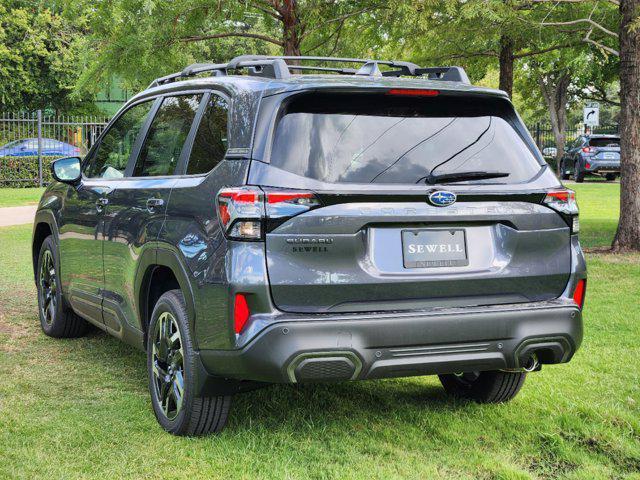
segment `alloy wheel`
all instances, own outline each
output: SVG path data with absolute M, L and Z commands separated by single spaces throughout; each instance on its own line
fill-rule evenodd
M 57 291 L 58 287 L 53 256 L 50 250 L 44 250 L 40 267 L 39 283 L 41 300 L 40 305 L 42 317 L 47 325 L 51 326 L 54 322 L 57 309 L 57 300 L 58 302 Z
M 157 399 L 164 415 L 170 420 L 176 419 L 182 408 L 184 396 L 184 358 L 182 341 L 176 318 L 169 312 L 162 312 L 158 319 L 153 333 L 152 352 L 152 360 L 153 382 Z

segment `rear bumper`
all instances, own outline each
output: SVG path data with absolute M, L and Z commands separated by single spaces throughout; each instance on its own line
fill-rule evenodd
M 212 376 L 275 383 L 366 379 L 517 368 L 535 351 L 542 363 L 550 364 L 568 362 L 582 342 L 582 319 L 580 310 L 570 301 L 554 301 L 496 307 L 483 307 L 424 312 L 388 312 L 373 314 L 316 315 L 292 316 L 283 315 L 279 321 L 265 328 L 240 350 L 200 350 L 200 358 L 207 373 Z
M 620 161 L 600 160 L 588 159 L 585 163 L 585 172 L 590 173 L 620 173 Z M 589 164 L 589 168 L 586 167 L 587 162 Z

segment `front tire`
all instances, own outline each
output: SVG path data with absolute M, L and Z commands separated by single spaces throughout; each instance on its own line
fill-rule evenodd
M 561 164 L 561 175 L 560 175 L 562 180 L 568 180 L 570 177 L 569 173 L 567 171 L 566 161 L 562 161 Z
M 439 378 L 446 392 L 456 397 L 475 401 L 479 403 L 501 403 L 509 401 L 517 395 L 525 381 L 526 376 L 525 372 L 486 371 L 488 372 L 469 372 L 458 374 L 453 374 L 439 375 Z
M 72 311 L 64 302 L 59 276 L 59 265 L 58 252 L 52 236 L 48 236 L 42 243 L 39 253 L 36 274 L 39 316 L 42 331 L 48 336 L 56 338 L 73 338 L 83 336 L 87 331 L 89 326 L 87 322 Z
M 160 425 L 169 433 L 182 436 L 195 436 L 221 432 L 228 418 L 231 396 L 202 397 L 196 392 L 197 358 L 194 350 L 189 327 L 188 314 L 183 294 L 180 290 L 173 290 L 163 294 L 157 302 L 153 311 L 147 341 L 147 367 L 149 379 L 149 387 L 153 410 Z

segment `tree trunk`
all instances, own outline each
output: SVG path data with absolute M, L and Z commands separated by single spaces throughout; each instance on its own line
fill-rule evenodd
M 500 39 L 499 70 L 499 88 L 507 93 L 512 98 L 514 67 L 514 49 L 513 40 L 504 34 Z
M 620 28 L 620 96 L 621 102 L 620 125 L 621 147 L 621 177 L 620 220 L 612 248 L 617 251 L 640 251 L 640 28 L 632 32 L 629 28 L 631 24 L 640 14 L 640 0 L 620 0 L 620 10 L 622 17 Z
M 279 10 L 282 19 L 283 29 L 283 40 L 284 56 L 300 56 L 301 30 L 301 24 L 298 15 L 298 10 L 297 0 L 284 0 L 282 5 Z
M 561 165 L 560 161 L 564 153 L 564 148 L 566 144 L 567 106 L 568 89 L 570 82 L 570 78 L 567 73 L 555 74 L 552 73 L 546 76 L 539 76 L 538 79 L 543 97 L 548 108 L 557 151 L 556 156 L 556 170 L 559 177 L 561 173 Z

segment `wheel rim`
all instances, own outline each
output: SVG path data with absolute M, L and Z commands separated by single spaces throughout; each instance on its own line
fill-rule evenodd
M 176 319 L 170 312 L 162 312 L 159 317 L 153 334 L 152 351 L 152 361 L 153 383 L 160 408 L 164 415 L 170 420 L 175 419 L 182 409 L 184 394 L 184 361 L 183 348 L 180 333 Z
M 473 372 L 468 372 L 454 373 L 454 377 L 459 384 L 467 388 L 469 388 L 476 382 L 480 375 L 480 371 L 471 371 Z
M 40 305 L 42 317 L 48 326 L 52 325 L 55 319 L 57 308 L 57 293 L 58 289 L 57 278 L 52 254 L 50 250 L 45 250 L 42 257 L 40 269 L 39 282 L 41 300 Z

